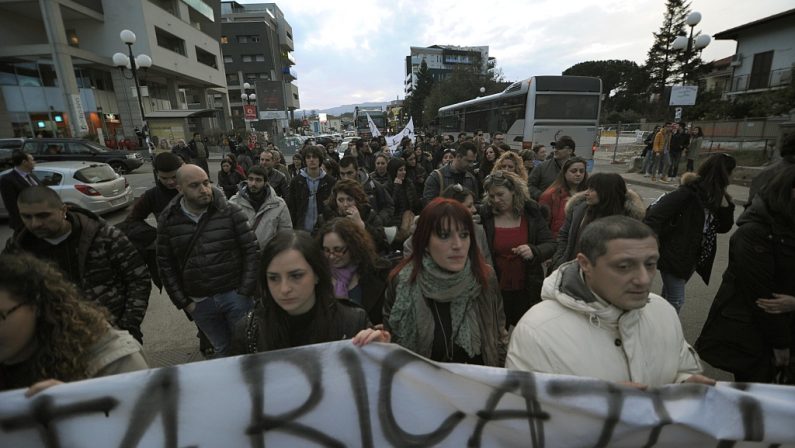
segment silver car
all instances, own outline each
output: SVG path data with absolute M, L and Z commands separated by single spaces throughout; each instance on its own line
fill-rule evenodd
M 40 182 L 56 191 L 65 204 L 77 206 L 99 214 L 103 214 L 127 207 L 134 201 L 133 191 L 124 177 L 116 173 L 108 164 L 104 163 L 77 161 L 61 161 L 36 163 L 33 173 Z M 4 203 L 0 200 L 0 217 L 7 218 L 8 213 Z M 5 170 L 0 176 L 7 174 L 12 170 Z

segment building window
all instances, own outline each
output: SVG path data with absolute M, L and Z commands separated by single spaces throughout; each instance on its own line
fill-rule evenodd
M 13 64 L 8 63 L 0 63 L 0 85 L 17 85 L 17 81 L 15 72 Z
M 253 59 L 251 55 L 243 55 L 242 58 L 242 62 L 247 63 L 252 62 Z
M 754 55 L 748 89 L 760 89 L 769 87 L 769 81 L 771 70 L 774 51 L 766 51 L 768 52 L 758 53 Z
M 197 61 L 203 64 L 217 69 L 218 68 L 216 56 L 212 53 L 206 51 L 198 47 L 195 47 L 197 59 Z
M 229 64 L 229 63 L 233 63 L 233 58 L 230 56 L 224 56 L 224 63 Z
M 248 43 L 249 41 L 249 36 L 237 36 L 237 42 L 240 43 Z
M 260 54 L 259 55 L 255 55 L 255 61 L 260 62 L 264 62 L 265 60 L 265 56 Z
M 258 35 L 238 35 L 237 38 L 237 42 L 242 44 L 245 43 L 256 43 L 260 42 L 260 36 Z
M 257 74 L 255 73 L 248 73 L 244 75 L 244 76 L 246 80 L 256 80 L 257 78 Z
M 220 41 L 221 44 L 228 44 L 229 42 L 228 37 L 226 36 L 221 36 Z
M 239 79 L 237 74 L 227 74 L 226 76 L 228 86 L 229 85 L 239 85 Z
M 79 38 L 77 35 L 76 31 L 74 29 L 73 29 L 66 30 L 68 44 L 73 47 L 79 47 Z
M 157 27 L 155 27 L 156 36 L 157 44 L 161 47 L 182 55 L 186 56 L 184 40 L 168 32 Z

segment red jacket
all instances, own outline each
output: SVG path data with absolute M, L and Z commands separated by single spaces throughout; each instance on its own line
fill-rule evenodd
M 557 238 L 559 231 L 565 220 L 566 214 L 565 207 L 567 202 L 570 197 L 569 193 L 560 188 L 548 187 L 541 195 L 538 202 L 542 207 L 546 207 L 549 211 L 548 223 L 554 237 Z

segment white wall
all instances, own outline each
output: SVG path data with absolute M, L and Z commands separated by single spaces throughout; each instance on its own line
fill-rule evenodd
M 734 68 L 734 77 L 750 74 L 755 54 L 773 50 L 774 52 L 771 70 L 791 68 L 795 60 L 795 17 L 788 21 L 783 21 L 772 25 L 742 33 L 738 39 L 737 53 L 742 55 L 742 65 Z

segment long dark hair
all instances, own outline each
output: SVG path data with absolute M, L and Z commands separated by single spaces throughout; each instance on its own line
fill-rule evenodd
M 699 192 L 699 196 L 705 207 L 714 211 L 719 208 L 723 199 L 726 194 L 726 189 L 730 183 L 731 179 L 731 174 L 736 166 L 736 160 L 730 155 L 723 153 L 717 153 L 708 157 L 699 167 L 697 171 L 698 178 L 695 182 Z
M 470 211 L 459 202 L 452 199 L 438 198 L 433 200 L 423 209 L 417 222 L 415 231 L 412 240 L 412 255 L 408 258 L 404 258 L 398 266 L 390 273 L 390 279 L 395 277 L 406 265 L 411 264 L 414 269 L 408 281 L 413 283 L 422 269 L 422 261 L 428 247 L 432 233 L 438 235 L 450 231 L 452 226 L 461 226 L 469 232 L 470 238 L 470 243 L 468 255 L 472 272 L 484 291 L 488 284 L 488 277 L 486 263 L 476 243 L 474 225 Z
M 265 346 L 258 346 L 260 351 L 266 351 L 290 347 L 288 329 L 288 314 L 278 305 L 273 297 L 267 284 L 267 271 L 273 259 L 281 253 L 290 250 L 295 250 L 302 254 L 314 273 L 318 280 L 315 289 L 316 304 L 313 308 L 313 315 L 311 327 L 311 341 L 324 342 L 329 340 L 331 333 L 331 317 L 337 302 L 334 296 L 329 265 L 319 244 L 305 231 L 282 230 L 269 242 L 262 251 L 260 280 L 261 300 L 257 303 L 254 313 L 261 319 L 260 332 L 265 335 Z
M 587 208 L 584 224 L 586 224 L 600 218 L 608 216 L 625 214 L 625 205 L 627 198 L 627 189 L 626 184 L 622 176 L 616 173 L 596 173 L 588 179 L 587 185 L 588 189 L 592 189 L 598 194 L 598 203 Z
M 565 177 L 566 173 L 574 163 L 582 163 L 586 169 L 587 165 L 586 161 L 579 157 L 572 157 L 565 161 L 557 177 L 550 187 L 555 191 L 562 192 L 564 190 L 570 194 L 581 191 L 584 191 L 588 180 L 588 175 L 587 168 L 583 177 L 583 179 L 577 187 L 576 190 L 572 190 Z
M 346 218 L 334 218 L 323 226 L 317 235 L 317 241 L 322 246 L 324 237 L 330 233 L 336 233 L 345 243 L 351 258 L 351 262 L 356 265 L 359 275 L 370 272 L 377 263 L 378 258 L 372 238 L 369 233 L 351 220 Z

